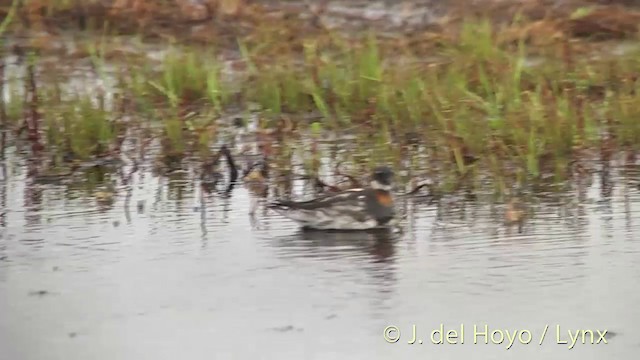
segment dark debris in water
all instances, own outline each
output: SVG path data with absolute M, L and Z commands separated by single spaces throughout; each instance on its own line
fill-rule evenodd
M 31 291 L 27 294 L 30 296 L 45 297 L 43 296 L 51 295 L 51 293 L 49 291 L 45 290 L 34 290 L 36 291 Z
M 144 213 L 145 205 L 145 201 L 143 200 L 139 200 L 137 203 L 137 210 L 138 214 L 140 214 Z
M 290 331 L 302 332 L 303 330 L 302 328 L 298 328 L 293 326 L 294 325 L 285 325 L 287 326 L 275 327 L 270 330 L 272 330 L 278 332 L 292 332 Z
M 245 121 L 242 117 L 236 117 L 233 119 L 233 123 L 234 127 L 238 128 L 242 128 L 246 126 Z

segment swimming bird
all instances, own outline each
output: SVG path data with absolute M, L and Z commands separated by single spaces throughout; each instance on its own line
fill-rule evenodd
M 379 166 L 374 169 L 369 186 L 365 188 L 350 189 L 333 194 L 323 196 L 307 201 L 292 201 L 284 200 L 271 203 L 267 206 L 284 216 L 299 223 L 303 228 L 321 230 L 368 230 L 388 227 L 396 215 L 394 208 L 394 201 L 391 192 L 394 173 L 388 166 Z

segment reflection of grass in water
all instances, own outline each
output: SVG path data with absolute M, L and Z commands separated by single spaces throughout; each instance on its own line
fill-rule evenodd
M 22 118 L 24 105 L 24 101 L 22 96 L 20 96 L 16 90 L 16 81 L 12 81 L 8 83 L 5 82 L 5 86 L 8 87 L 8 91 L 9 95 L 8 100 L 4 104 L 6 116 L 6 123 L 9 125 L 14 125 Z

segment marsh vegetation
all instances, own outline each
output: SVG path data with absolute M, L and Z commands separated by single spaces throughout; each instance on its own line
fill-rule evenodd
M 519 193 L 544 184 L 560 189 L 570 180 L 597 172 L 606 175 L 613 161 L 634 165 L 640 137 L 639 62 L 637 42 L 639 12 L 631 5 L 601 5 L 591 1 L 566 1 L 552 7 L 539 1 L 510 2 L 488 1 L 483 11 L 452 1 L 419 22 L 407 15 L 424 8 L 420 2 L 406 3 L 403 12 L 393 7 L 372 20 L 365 6 L 359 17 L 348 12 L 350 27 L 340 26 L 340 8 L 328 1 L 310 7 L 297 2 L 198 1 L 152 2 L 143 1 L 45 2 L 35 0 L 4 5 L 2 103 L 3 146 L 18 145 L 33 164 L 30 173 L 37 179 L 64 177 L 97 166 L 131 164 L 131 172 L 150 157 L 159 175 L 196 163 L 202 178 L 217 172 L 220 146 L 227 145 L 244 175 L 258 162 L 268 163 L 273 182 L 300 177 L 330 184 L 343 178 L 362 176 L 373 164 L 386 162 L 403 171 L 403 184 L 417 183 L 429 176 L 431 193 L 471 192 L 489 183 L 497 196 Z M 325 139 L 349 138 L 349 151 L 322 152 L 318 144 Z

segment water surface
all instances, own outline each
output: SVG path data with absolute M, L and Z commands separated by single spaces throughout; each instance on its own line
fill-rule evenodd
M 564 205 L 545 200 L 531 205 L 536 213 L 522 234 L 501 224 L 502 205 L 452 199 L 445 210 L 414 200 L 400 205 L 409 212 L 403 236 L 303 233 L 290 221 L 259 208 L 256 222 L 248 216 L 252 195 L 240 184 L 229 197 L 202 194 L 196 181 L 159 179 L 144 171 L 134 176 L 129 200 L 124 186 L 111 208 L 101 208 L 85 193 L 53 185 L 33 186 L 27 181 L 22 163 L 8 155 L 0 184 L 2 207 L 0 222 L 0 347 L 4 359 L 38 360 L 43 359 L 383 359 L 395 358 L 484 359 L 510 358 L 519 359 L 632 359 L 640 350 L 636 329 L 639 320 L 640 240 L 640 197 L 632 179 L 615 176 L 612 193 L 602 192 L 596 175 L 591 186 L 574 190 Z M 529 345 L 473 344 L 473 325 L 492 329 L 529 330 L 534 338 Z M 577 345 L 571 350 L 556 343 L 556 325 L 560 325 L 564 341 L 566 329 L 609 329 L 608 345 Z M 465 325 L 465 345 L 431 345 L 429 333 L 443 323 L 448 330 Z M 392 345 L 383 339 L 383 329 L 391 324 L 401 328 L 402 338 Z M 411 325 L 415 323 L 424 343 L 409 345 Z M 537 344 L 546 323 L 551 326 L 542 346 Z M 138 211 L 137 203 L 144 202 L 143 211 Z

